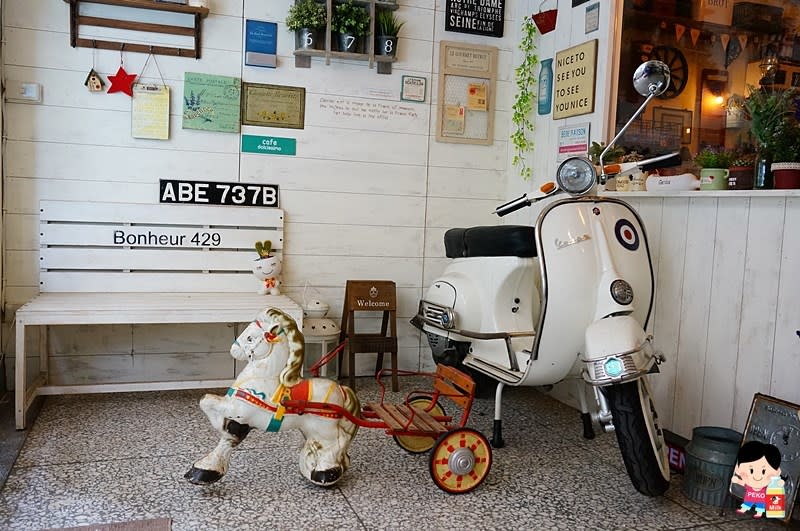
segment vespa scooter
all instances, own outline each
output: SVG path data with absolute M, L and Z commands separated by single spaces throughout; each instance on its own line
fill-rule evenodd
M 666 448 L 646 376 L 657 371 L 664 357 L 653 348 L 652 337 L 645 333 L 653 301 L 654 278 L 647 238 L 640 216 L 621 199 L 587 195 L 608 177 L 604 170 L 599 177 L 588 159 L 575 157 L 564 161 L 558 168 L 555 182 L 544 185 L 538 197 L 524 196 L 495 208 L 500 217 L 562 191 L 572 196 L 545 204 L 534 226 L 512 225 L 448 229 L 444 237 L 447 257 L 454 259 L 427 291 L 411 323 L 426 334 L 435 362 L 467 367 L 474 374 L 485 375 L 496 381 L 493 447 L 503 447 L 501 395 L 505 386 L 549 386 L 570 378 L 578 384 L 585 438 L 594 437 L 593 422 L 610 432 L 615 430 L 625 466 L 635 488 L 647 496 L 663 495 L 670 482 Z M 670 83 L 669 68 L 660 61 L 647 61 L 634 73 L 634 87 L 646 100 L 601 154 L 599 167 L 604 168 L 603 157 L 652 99 L 665 91 Z M 674 165 L 681 161 L 675 153 L 623 166 L 619 175 Z M 598 411 L 590 414 L 584 391 L 586 384 L 592 385 Z

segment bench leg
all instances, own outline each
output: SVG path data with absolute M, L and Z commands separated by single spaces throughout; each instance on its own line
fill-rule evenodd
M 43 375 L 45 383 L 49 383 L 49 327 L 46 325 L 38 327 L 39 335 L 39 346 L 40 364 L 39 372 Z
M 25 324 L 17 319 L 16 328 L 15 370 L 15 407 L 16 427 L 19 431 L 25 428 L 26 401 L 26 366 L 25 343 Z

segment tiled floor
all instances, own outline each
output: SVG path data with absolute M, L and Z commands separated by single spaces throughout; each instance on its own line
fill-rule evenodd
M 351 449 L 352 466 L 337 486 L 327 489 L 314 486 L 299 475 L 297 462 L 301 439 L 299 433 L 252 433 L 234 453 L 229 473 L 217 484 L 207 487 L 194 486 L 182 478 L 189 466 L 213 447 L 217 439 L 197 404 L 202 392 L 196 391 L 49 397 L 45 403 L 0 494 L 0 529 L 29 530 L 161 517 L 172 518 L 172 530 L 425 529 L 756 529 L 786 529 L 777 522 L 751 519 L 689 501 L 681 491 L 681 477 L 676 475 L 665 497 L 643 498 L 630 486 L 613 434 L 601 434 L 593 442 L 582 439 L 578 413 L 530 388 L 507 390 L 504 408 L 506 448 L 495 450 L 493 467 L 485 483 L 470 494 L 452 496 L 439 490 L 428 475 L 428 455 L 410 455 L 379 429 L 360 429 Z M 482 398 L 473 409 L 470 425 L 490 435 L 494 401 Z M 357 392 L 363 402 L 376 397 L 376 385 L 369 379 L 359 379 Z M 401 391 L 409 391 L 414 382 L 403 381 Z

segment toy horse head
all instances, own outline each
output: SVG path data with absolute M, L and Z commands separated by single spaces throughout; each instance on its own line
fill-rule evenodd
M 272 370 L 279 375 L 280 383 L 288 387 L 295 385 L 300 381 L 304 355 L 304 338 L 295 321 L 282 311 L 274 308 L 269 308 L 259 314 L 256 320 L 250 323 L 233 343 L 230 352 L 232 357 L 238 360 L 245 360 L 262 365 L 268 371 Z

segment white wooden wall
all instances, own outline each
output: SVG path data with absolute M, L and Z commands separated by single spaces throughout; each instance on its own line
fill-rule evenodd
M 397 15 L 406 21 L 392 75 L 379 75 L 364 62 L 313 61 L 310 69 L 294 68 L 293 35 L 282 24 L 292 0 L 211 0 L 211 14 L 203 23 L 202 60 L 156 57 L 172 93 L 171 139 L 167 141 L 138 140 L 130 136 L 130 99 L 122 94 L 90 94 L 82 84 L 93 63 L 93 50 L 69 47 L 68 4 L 59 0 L 5 0 L 5 79 L 42 83 L 44 98 L 42 105 L 7 104 L 8 137 L 4 176 L 5 295 L 4 347 L 13 350 L 13 311 L 38 292 L 37 206 L 40 199 L 157 202 L 158 178 L 256 182 L 279 184 L 281 207 L 286 211 L 284 280 L 289 295 L 302 302 L 303 287 L 308 281 L 331 306 L 333 317 L 339 317 L 346 279 L 394 279 L 398 287 L 401 367 L 415 369 L 430 357 L 409 321 L 426 282 L 441 269 L 443 229 L 456 225 L 497 222 L 488 214 L 505 195 L 513 56 L 516 43 L 515 1 L 507 2 L 504 39 L 489 39 L 443 31 L 444 4 L 426 0 L 401 0 Z M 57 384 L 221 376 L 232 371 L 228 349 L 236 331 L 224 326 L 195 327 L 129 326 L 109 327 L 56 327 L 50 332 L 55 351 L 50 378 Z M 307 90 L 305 130 L 243 126 L 242 133 L 297 138 L 297 157 L 239 154 L 240 135 L 182 130 L 180 118 L 184 73 L 188 71 L 241 77 L 244 81 L 302 86 Z M 438 42 L 443 39 L 494 45 L 500 47 L 494 144 L 487 147 L 435 142 Z M 243 67 L 242 30 L 245 18 L 279 21 L 279 69 Z M 422 75 L 429 80 L 425 104 L 399 102 L 401 75 Z M 337 115 L 332 108 L 369 103 L 389 109 L 389 121 Z M 116 72 L 120 59 L 118 51 L 95 51 L 94 68 L 104 76 Z M 124 53 L 126 71 L 140 74 L 145 55 Z M 375 360 L 363 355 L 357 372 L 367 374 Z M 158 77 L 151 60 L 144 78 L 154 82 Z
M 668 357 L 659 374 L 653 380 L 660 415 L 674 432 L 689 438 L 694 426 L 711 425 L 744 429 L 754 393 L 759 392 L 800 404 L 800 337 L 796 334 L 800 327 L 800 281 L 800 233 L 794 229 L 800 225 L 800 193 L 765 192 L 751 197 L 671 197 L 659 198 L 637 197 L 630 200 L 643 217 L 648 231 L 657 281 L 654 313 L 650 327 L 657 347 Z

